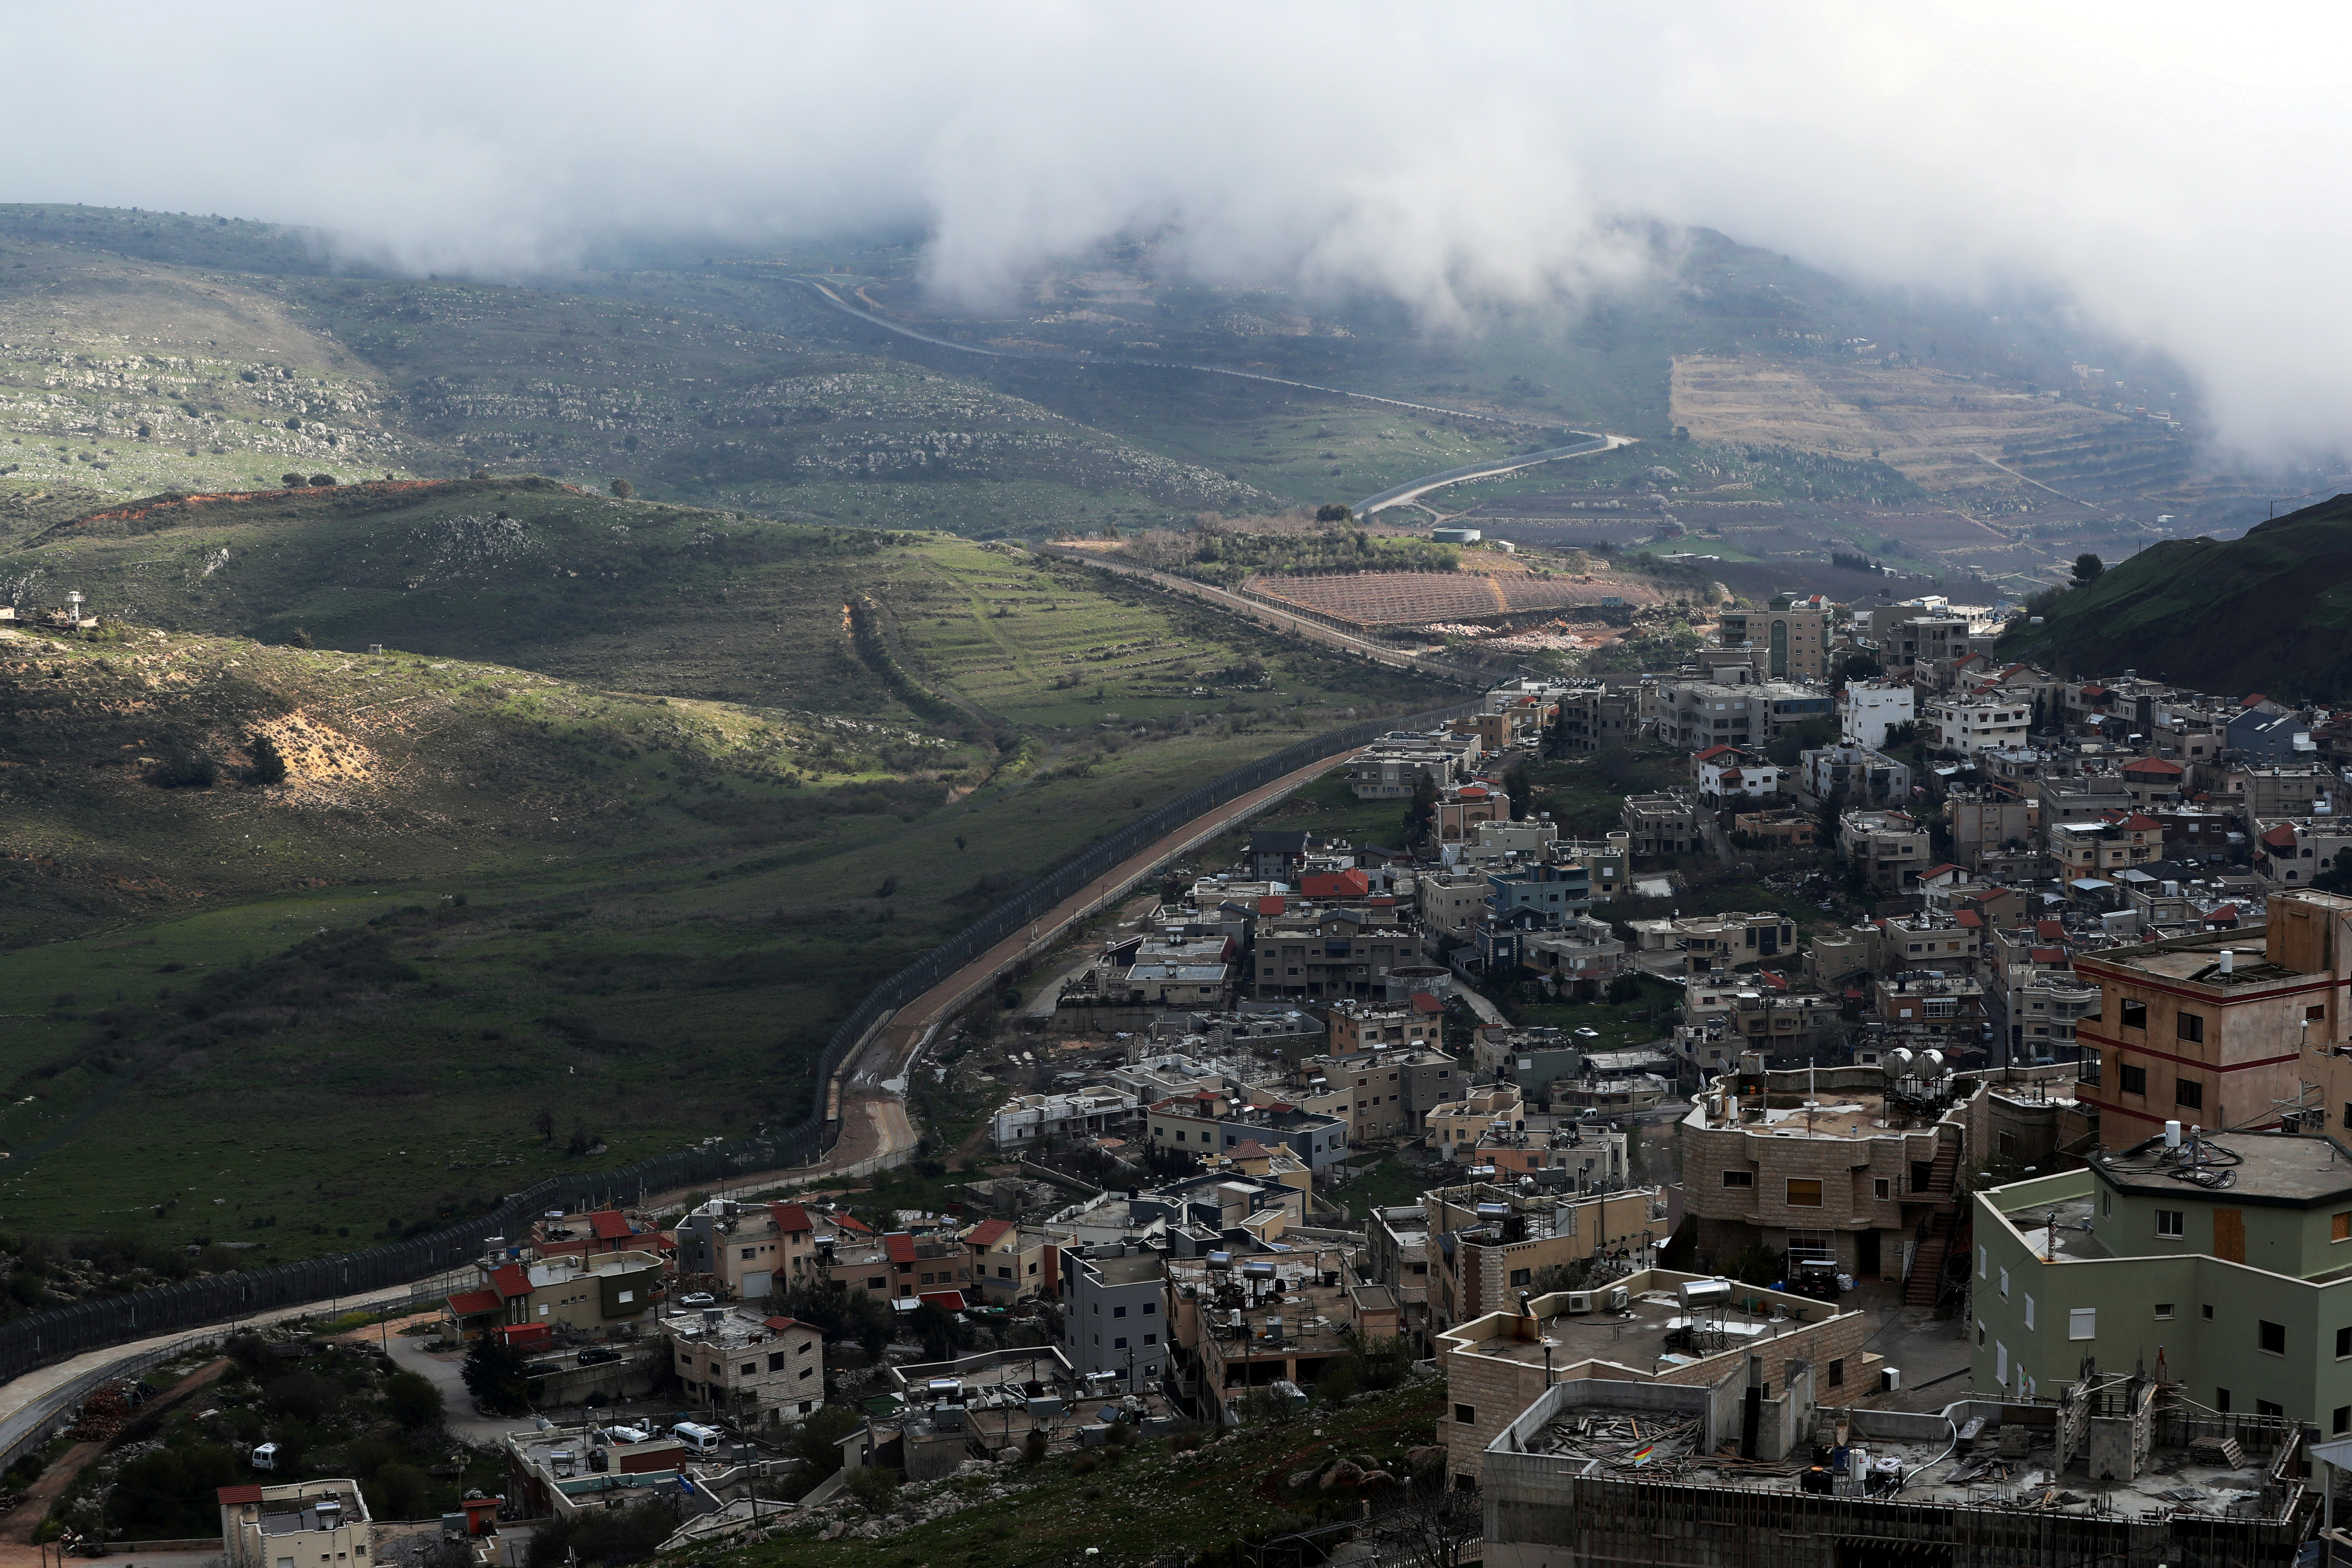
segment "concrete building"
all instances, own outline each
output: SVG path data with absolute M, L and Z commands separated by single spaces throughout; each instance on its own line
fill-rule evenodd
M 1288 911 L 1286 908 L 1259 919 L 1251 964 L 1255 973 L 1255 994 L 1261 999 L 1290 998 L 1307 1000 L 1386 997 L 1391 969 L 1422 965 L 1429 962 L 1419 925 L 1390 909 Z
M 1999 700 L 1949 700 L 1927 702 L 1921 710 L 1918 721 L 1922 737 L 1931 749 L 1952 751 L 1968 757 L 1987 751 L 2023 746 L 2030 732 L 2032 711 L 2030 703 L 2003 699 Z
M 778 1283 L 788 1285 L 814 1278 L 822 1270 L 821 1253 L 835 1234 L 834 1226 L 798 1203 L 758 1203 L 713 1198 L 690 1212 L 675 1227 L 679 1274 L 709 1278 L 719 1294 L 751 1302 L 766 1297 Z
M 1720 641 L 1725 647 L 1751 645 L 1763 650 L 1763 669 L 1770 678 L 1822 681 L 1828 679 L 1836 606 L 1818 598 L 1801 600 L 1779 595 L 1768 608 L 1760 611 L 1727 610 L 1719 613 Z
M 1728 969 L 1795 951 L 1797 935 L 1794 921 L 1780 914 L 1736 912 L 1640 920 L 1628 922 L 1634 936 L 1635 963 L 1651 973 L 1705 974 L 1717 968 Z
M 1875 889 L 1882 893 L 1901 893 L 1932 863 L 1927 858 L 1930 838 L 1926 826 L 1901 811 L 1846 811 L 1840 818 L 1839 855 L 1853 865 Z
M 1447 1160 L 1463 1161 L 1490 1131 L 1509 1132 L 1524 1131 L 1526 1111 L 1519 1086 L 1505 1083 L 1468 1090 L 1461 1099 L 1449 1100 L 1433 1109 L 1425 1118 L 1427 1147 Z
M 2022 1397 L 2064 1385 L 2087 1356 L 2109 1366 L 2144 1364 L 2210 1409 L 2284 1417 L 2336 1436 L 2352 1434 L 2352 1150 L 2324 1135 L 2231 1132 L 2169 1142 L 2167 1133 L 2091 1157 L 2084 1168 L 2011 1184 L 1976 1195 L 1972 1294 L 1974 1386 Z
M 1573 1196 L 1534 1194 L 1488 1182 L 1477 1182 L 1425 1192 L 1421 1205 L 1425 1243 L 1428 1325 L 1436 1333 L 1495 1311 L 1515 1310 L 1522 1293 L 1552 1290 L 1548 1273 L 1621 1251 L 1640 1252 L 1663 1238 L 1662 1194 L 1652 1188 L 1593 1192 Z M 1606 1158 L 1608 1148 L 1596 1144 L 1596 1152 Z M 1622 1134 L 1614 1149 L 1622 1163 Z
M 2263 923 L 2075 954 L 2074 971 L 2103 992 L 2098 1016 L 2077 1021 L 2083 1100 L 2098 1108 L 2110 1143 L 2178 1121 L 2210 1127 L 2275 1125 L 2280 1108 L 2302 1103 L 2301 1047 L 2307 1035 L 2329 1040 L 2342 1037 L 2346 955 L 2352 952 L 2352 899 L 2305 891 L 2273 896 Z
M 594 1334 L 634 1331 L 648 1321 L 663 1292 L 665 1273 L 660 1258 L 651 1252 L 629 1251 L 514 1261 L 481 1268 L 482 1287 L 448 1296 L 446 1306 L 463 1338 L 472 1338 L 491 1328 L 516 1330 L 530 1324 L 546 1331 L 564 1330 Z
M 1671 792 L 1658 795 L 1629 796 L 1621 809 L 1621 823 L 1627 838 L 1627 853 L 1656 857 L 1695 852 L 1705 847 L 1699 831 L 1696 804 L 1691 797 Z
M 991 1145 L 999 1152 L 1020 1151 L 1055 1142 L 1080 1140 L 1122 1129 L 1135 1120 L 1140 1108 L 1137 1096 L 1100 1085 L 1063 1093 L 1014 1095 L 991 1116 Z
M 1400 1307 L 1387 1285 L 1362 1278 L 1349 1251 L 1331 1245 L 1311 1249 L 1261 1256 L 1169 1258 L 1167 1304 L 1177 1350 L 1170 1363 L 1177 1394 L 1202 1419 L 1237 1409 L 1250 1393 L 1281 1380 L 1310 1388 L 1331 1363 L 1362 1344 L 1397 1338 L 1402 1328 Z
M 1908 765 L 1856 742 L 1843 742 L 1837 746 L 1807 750 L 1800 753 L 1799 779 L 1805 793 L 1818 801 L 1839 801 L 1850 807 L 1896 807 L 1909 801 L 1913 774 Z
M 663 1320 L 661 1325 L 685 1399 L 696 1407 L 718 1415 L 742 1427 L 795 1424 L 815 1411 L 824 1399 L 822 1332 L 790 1317 L 740 1308 L 684 1313 Z
M 1693 755 L 1694 784 L 1701 799 L 1719 807 L 1773 796 L 1784 792 L 1787 781 L 1783 769 L 1740 747 L 1727 744 L 1709 747 Z
M 1065 1353 L 1077 1374 L 1113 1373 L 1112 1387 L 1124 1394 L 1158 1386 L 1168 1350 L 1164 1270 L 1159 1255 L 1141 1251 L 1108 1256 L 1066 1252 Z
M 1914 689 L 1906 683 L 1849 682 L 1837 698 L 1842 740 L 1870 751 L 1883 751 L 1890 731 L 1916 721 Z
M 238 1485 L 217 1489 L 222 1531 L 222 1561 L 226 1568 L 352 1568 L 370 1562 L 373 1543 L 371 1516 L 357 1480 L 326 1479 L 276 1485 Z
M 1828 1398 L 1849 1399 L 1876 1388 L 1881 1358 L 1864 1348 L 1877 1323 L 1876 1315 L 1789 1293 L 1737 1284 L 1696 1322 L 1679 1304 L 1680 1286 L 1713 1284 L 1709 1278 L 1647 1268 L 1616 1279 L 1594 1289 L 1532 1296 L 1522 1312 L 1517 1301 L 1433 1336 L 1447 1381 L 1449 1418 L 1439 1423 L 1450 1476 L 1458 1486 L 1479 1484 L 1490 1445 L 1550 1389 L 1588 1378 L 1607 1380 L 1638 1395 L 1662 1385 L 1704 1393 L 1736 1379 L 1743 1389 L 1751 1361 L 1767 1358 L 1772 1389 L 1783 1387 L 1782 1365 L 1790 1360 L 1810 1363 Z M 1630 1555 L 1626 1563 L 1655 1560 Z M 1727 1394 L 1736 1407 L 1742 1395 Z
M 1665 1568 L 2014 1568 L 2019 1564 L 2292 1563 L 2317 1523 L 2326 1486 L 2299 1479 L 2307 1455 L 2303 1432 L 2284 1419 L 2211 1414 L 2160 1398 L 2151 1379 L 2093 1367 L 2036 1407 L 1981 1396 L 1930 1412 L 1850 1407 L 1853 1365 L 1839 1387 L 1818 1352 L 1801 1356 L 1774 1342 L 1692 1386 L 1633 1386 L 1606 1375 L 1555 1384 L 1499 1426 L 1484 1457 L 1482 1559 L 1492 1568 L 1642 1563 Z

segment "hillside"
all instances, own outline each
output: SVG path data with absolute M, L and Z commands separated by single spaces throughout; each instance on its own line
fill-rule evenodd
M 304 1216 L 300 1232 L 255 1236 L 264 1258 L 328 1250 L 511 1189 L 539 1171 L 625 1160 L 801 1114 L 823 1035 L 867 987 L 1056 858 L 1209 774 L 1354 718 L 1419 709 L 1440 694 L 1409 679 L 1332 658 L 1070 563 L 944 536 L 803 528 L 595 495 L 531 478 L 170 501 L 44 527 L 5 559 L 48 603 L 78 584 L 110 619 L 97 637 L 0 636 L 0 814 L 7 822 L 0 986 L 26 1002 L 0 1022 L 0 1225 L 52 1233 L 115 1228 L 176 1244 Z M 597 677 L 557 678 L 489 648 L 536 654 Z M 282 783 L 254 776 L 262 735 L 288 764 Z
M 2231 697 L 2259 689 L 2280 700 L 2342 699 L 2352 692 L 2352 496 L 2340 496 L 2251 528 L 2241 540 L 2164 541 L 2110 568 L 2089 588 L 2068 591 L 2046 609 L 2043 626 L 2018 626 L 1998 645 L 2000 657 L 2034 659 L 2076 674 L 2117 673 L 2126 668 Z

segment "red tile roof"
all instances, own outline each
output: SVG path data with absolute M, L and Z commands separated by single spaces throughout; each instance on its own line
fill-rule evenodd
M 1263 916 L 1276 916 L 1285 913 L 1286 909 L 1286 899 L 1276 894 L 1259 897 L 1256 905 L 1256 912 Z
M 1965 877 L 1968 873 L 1968 868 L 1956 863 L 1943 863 L 1920 874 L 1920 879 L 1924 880 L 1929 878 L 1942 875 L 1948 872 L 1957 872 Z
M 772 1316 L 763 1320 L 763 1326 L 772 1332 L 781 1333 L 793 1328 L 811 1325 L 803 1325 L 797 1320 L 788 1316 Z
M 1228 1152 L 1233 1157 L 1238 1159 L 1268 1157 L 1272 1152 L 1255 1139 L 1246 1139 Z
M 1964 927 L 1980 928 L 1983 922 L 1979 914 L 1975 910 L 1961 910 L 1956 913 L 1956 922 Z
M 446 1304 L 454 1316 L 464 1317 L 499 1310 L 502 1299 L 495 1289 L 484 1289 L 454 1293 L 446 1298 Z
M 1444 1012 L 1444 1005 L 1433 994 L 1423 991 L 1412 993 L 1411 1005 L 1417 1013 L 1434 1015 Z
M 593 1213 L 588 1216 L 591 1230 L 596 1239 L 604 1240 L 625 1239 L 633 1236 L 634 1232 L 625 1217 L 620 1212 L 608 1210 Z
M 803 1205 L 796 1203 L 778 1203 L 769 1205 L 772 1217 L 780 1231 L 786 1233 L 814 1232 L 814 1226 Z
M 966 1233 L 963 1239 L 969 1244 L 981 1247 L 991 1246 L 1015 1228 L 1011 1222 L 1002 1219 L 992 1219 L 980 1223 Z
M 835 1216 L 835 1223 L 839 1229 L 869 1236 L 873 1234 L 871 1227 L 857 1220 L 850 1215 L 843 1214 Z
M 2284 824 L 2280 824 L 2264 832 L 2262 837 L 2262 842 L 2273 847 L 2282 848 L 2293 848 L 2297 841 L 2293 826 Z
M 1735 755 L 1739 754 L 1738 749 L 1727 743 L 1714 746 L 1695 753 L 1695 761 L 1704 762 L 1728 753 Z
M 2245 697 L 2242 701 L 2242 707 L 2252 707 L 2268 700 L 2265 695 L 2259 692 L 2255 692 Z
M 1309 898 L 1359 898 L 1368 895 L 1370 889 L 1369 879 L 1363 871 L 1352 868 L 1338 872 L 1322 871 L 1307 873 L 1302 879 L 1302 891 Z
M 912 1263 L 917 1256 L 914 1239 L 910 1233 L 894 1232 L 887 1235 L 883 1237 L 887 1258 L 895 1263 Z
M 2065 950 L 2060 947 L 2037 947 L 2029 949 L 2030 961 L 2036 963 L 2052 964 L 2061 964 L 2066 961 Z
M 218 1503 L 224 1507 L 262 1502 L 262 1487 L 257 1484 L 243 1484 L 217 1489 L 216 1495 Z
M 528 1295 L 531 1289 L 527 1270 L 519 1264 L 509 1264 L 493 1271 L 489 1278 L 490 1286 L 502 1299 Z
M 2036 921 L 2034 927 L 2037 935 L 2053 940 L 2063 940 L 2065 934 L 2063 921 L 2053 919 Z
M 923 1303 L 938 1307 L 949 1311 L 961 1311 L 965 1310 L 966 1303 L 961 1292 L 950 1290 L 937 1292 L 929 1292 L 919 1295 L 918 1300 Z
M 2178 776 L 2186 772 L 2180 765 L 2165 759 L 2148 757 L 2135 760 L 2123 765 L 2119 771 L 2125 776 L 2146 775 Z

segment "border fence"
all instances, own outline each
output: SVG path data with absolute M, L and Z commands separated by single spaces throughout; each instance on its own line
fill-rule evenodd
M 967 928 L 879 984 L 835 1029 L 814 1069 L 812 1111 L 792 1127 L 738 1141 L 654 1156 L 614 1170 L 553 1177 L 506 1197 L 490 1210 L 417 1237 L 337 1255 L 182 1282 L 45 1310 L 0 1326 L 0 1381 L 89 1350 L 344 1296 L 359 1296 L 459 1268 L 480 1256 L 491 1237 L 520 1237 L 543 1211 L 635 1201 L 645 1192 L 717 1182 L 755 1172 L 812 1163 L 822 1152 L 826 1131 L 825 1087 L 878 1023 L 974 959 L 1188 821 L 1316 761 L 1361 746 L 1393 730 L 1422 728 L 1478 710 L 1476 700 L 1396 719 L 1364 721 L 1299 742 L 1203 784 L 1080 849 L 996 905 Z

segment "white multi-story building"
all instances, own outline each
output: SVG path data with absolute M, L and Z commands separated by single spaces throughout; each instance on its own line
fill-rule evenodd
M 1926 705 L 1920 714 L 1921 730 L 1929 746 L 1972 755 L 1982 752 L 2024 746 L 2032 719 L 2031 702 L 2010 699 L 1996 702 L 1974 701 L 1937 701 Z
M 1884 684 L 1850 683 L 1837 697 L 1842 740 L 1874 751 L 1884 750 L 1889 730 L 1916 721 L 1914 689 L 1906 683 Z
M 1072 1138 L 1101 1133 L 1120 1127 L 1132 1119 L 1141 1104 L 1136 1097 L 1104 1086 L 1091 1086 L 1064 1094 L 1027 1094 L 1015 1096 L 998 1110 L 992 1118 L 992 1145 L 999 1151 L 1025 1149 L 1048 1138 Z

